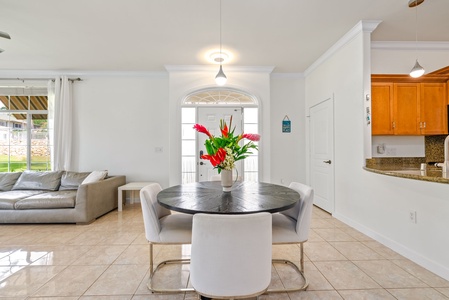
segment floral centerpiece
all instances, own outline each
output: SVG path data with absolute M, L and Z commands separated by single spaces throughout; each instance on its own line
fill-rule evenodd
M 232 115 L 228 126 L 222 118 L 219 125 L 221 133 L 221 136 L 213 136 L 203 125 L 195 124 L 193 128 L 199 132 L 205 134 L 210 138 L 205 141 L 205 147 L 208 154 L 201 156 L 201 159 L 209 160 L 214 168 L 218 169 L 219 174 L 224 170 L 232 172 L 233 169 L 236 161 L 244 159 L 250 154 L 252 154 L 251 150 L 259 150 L 255 142 L 260 140 L 260 134 L 251 134 L 247 133 L 235 134 L 235 125 L 232 129 Z M 250 140 L 245 144 L 240 146 L 239 142 L 244 139 Z M 231 174 L 231 182 L 232 180 L 232 173 Z

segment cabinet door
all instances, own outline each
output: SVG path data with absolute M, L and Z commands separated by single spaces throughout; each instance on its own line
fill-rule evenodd
M 419 83 L 394 83 L 394 97 L 393 112 L 394 116 L 393 123 L 394 135 L 419 135 L 420 133 L 419 125 L 420 99 L 420 87 Z
M 420 120 L 421 134 L 426 135 L 448 134 L 447 119 L 447 111 L 446 88 L 446 83 L 421 83 L 420 92 L 421 95 L 420 100 Z
M 371 91 L 372 97 L 371 105 L 372 115 L 372 135 L 390 135 L 394 134 L 392 125 L 393 119 L 393 83 L 372 83 Z

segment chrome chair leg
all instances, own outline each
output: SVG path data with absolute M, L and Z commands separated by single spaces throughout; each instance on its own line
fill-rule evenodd
M 288 264 L 290 266 L 295 270 L 298 275 L 300 275 L 304 282 L 302 285 L 295 287 L 291 288 L 275 289 L 268 289 L 266 293 L 266 294 L 273 293 L 290 292 L 301 291 L 306 290 L 309 284 L 306 277 L 305 278 L 304 269 L 304 252 L 303 243 L 300 243 L 300 265 L 299 267 L 293 262 L 289 260 L 285 259 L 274 259 L 272 260 L 273 264 L 276 263 Z

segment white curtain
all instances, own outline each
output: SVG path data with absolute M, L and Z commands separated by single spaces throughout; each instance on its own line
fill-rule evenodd
M 72 82 L 66 76 L 56 77 L 54 82 L 49 80 L 48 87 L 48 119 L 50 143 L 53 147 L 53 151 L 51 153 L 51 162 L 52 170 L 72 170 L 72 163 L 71 159 L 72 155 L 72 108 Z

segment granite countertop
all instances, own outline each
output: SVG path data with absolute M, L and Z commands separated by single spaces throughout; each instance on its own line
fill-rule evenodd
M 424 172 L 419 169 L 410 168 L 410 169 L 404 168 L 406 169 L 395 169 L 390 166 L 373 166 L 371 167 L 364 167 L 365 170 L 372 172 L 386 175 L 411 179 L 440 183 L 444 183 L 449 184 L 449 174 L 445 174 L 444 177 L 441 169 L 438 169 L 429 167 Z

